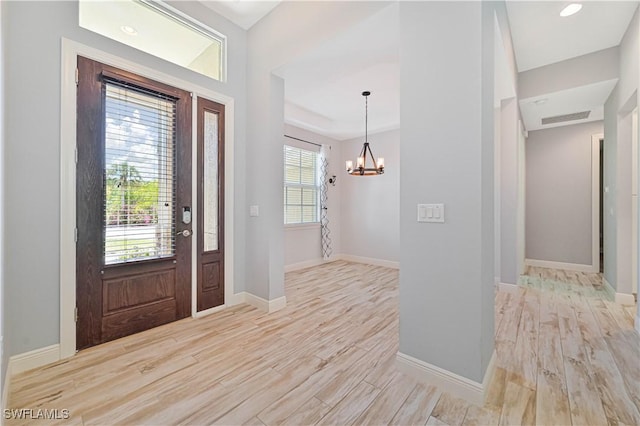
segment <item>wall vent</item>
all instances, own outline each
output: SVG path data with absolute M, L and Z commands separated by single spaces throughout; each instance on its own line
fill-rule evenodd
M 540 124 L 545 125 L 570 121 L 585 119 L 589 117 L 591 111 L 585 111 L 581 112 L 543 118 L 542 119 Z

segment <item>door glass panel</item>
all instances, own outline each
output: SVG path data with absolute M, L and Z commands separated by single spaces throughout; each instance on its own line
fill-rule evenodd
M 104 178 L 105 185 L 104 200 L 104 261 L 106 265 L 173 256 L 175 252 L 175 221 L 173 212 L 175 201 L 175 101 L 154 93 L 147 93 L 143 90 L 107 82 L 105 86 L 105 122 L 104 145 L 105 149 Z
M 204 251 L 213 251 L 218 250 L 218 114 L 208 111 L 204 111 L 204 177 L 203 188 L 204 198 L 203 202 L 204 220 Z

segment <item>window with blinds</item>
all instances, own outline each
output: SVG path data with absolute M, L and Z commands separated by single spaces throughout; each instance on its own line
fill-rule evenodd
M 107 81 L 105 85 L 104 162 L 104 261 L 106 265 L 174 256 L 175 250 L 175 220 L 173 215 L 176 193 L 175 159 L 176 129 L 176 104 L 174 99 L 161 94 L 118 82 Z
M 318 174 L 318 154 L 319 153 L 285 145 L 284 148 L 284 224 L 294 224 L 319 223 L 319 197 Z

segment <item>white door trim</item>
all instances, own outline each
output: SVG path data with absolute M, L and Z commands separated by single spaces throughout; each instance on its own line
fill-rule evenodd
M 76 330 L 75 315 L 76 293 L 76 253 L 75 238 L 76 216 L 76 93 L 75 72 L 78 54 L 103 63 L 130 71 L 148 78 L 192 92 L 194 105 L 198 96 L 204 97 L 225 105 L 225 299 L 225 306 L 234 303 L 234 262 L 233 254 L 234 244 L 234 205 L 233 201 L 234 187 L 234 99 L 203 87 L 68 39 L 62 38 L 61 61 L 61 97 L 60 170 L 60 305 L 60 358 L 70 357 L 76 353 Z M 200 316 L 204 313 L 196 313 L 197 306 L 192 303 L 192 317 Z M 192 275 L 192 290 L 195 295 L 195 281 L 197 277 L 194 271 Z M 197 134 L 193 133 L 194 156 Z M 194 202 L 196 204 L 196 188 L 193 188 Z M 198 212 L 195 204 L 191 212 Z M 195 237 L 193 245 L 195 251 Z
M 600 271 L 600 178 L 600 140 L 604 138 L 604 134 L 592 134 L 592 170 L 591 174 L 592 178 L 592 263 L 592 272 L 596 273 Z

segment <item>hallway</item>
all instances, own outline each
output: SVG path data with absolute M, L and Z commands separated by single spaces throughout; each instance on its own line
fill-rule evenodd
M 496 349 L 498 365 L 487 404 L 503 407 L 501 423 L 506 424 L 640 424 L 640 338 L 633 328 L 633 315 L 636 306 L 624 307 L 613 302 L 603 285 L 601 275 L 530 267 L 512 292 L 499 291 L 496 297 Z

